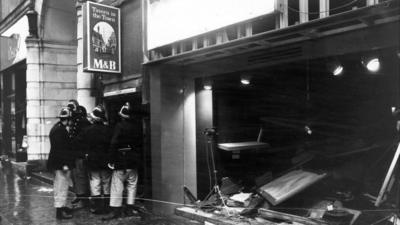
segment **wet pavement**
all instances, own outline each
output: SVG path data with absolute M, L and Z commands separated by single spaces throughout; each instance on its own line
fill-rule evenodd
M 2 219 L 0 225 L 17 224 L 30 225 L 39 224 L 43 225 L 52 224 L 81 225 L 79 224 L 110 224 L 115 225 L 134 224 L 143 225 L 141 224 L 158 225 L 193 225 L 199 223 L 181 218 L 160 216 L 150 213 L 142 218 L 128 217 L 103 222 L 101 219 L 105 215 L 93 215 L 86 209 L 82 209 L 74 211 L 74 218 L 70 220 L 64 220 L 60 221 L 55 219 L 55 210 L 53 206 L 53 191 L 52 186 L 34 179 L 22 178 L 11 168 L 10 162 L 0 162 L 0 215 Z

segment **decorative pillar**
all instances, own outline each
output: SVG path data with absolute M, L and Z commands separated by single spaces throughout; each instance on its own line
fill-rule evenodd
M 83 39 L 83 33 L 84 29 L 82 4 L 83 5 L 85 1 L 79 1 L 77 4 L 77 78 L 76 76 L 77 84 L 77 100 L 80 104 L 86 108 L 88 112 L 94 108 L 96 103 L 96 97 L 92 95 L 95 88 L 94 85 L 93 79 L 95 79 L 95 75 L 93 73 L 83 72 L 83 46 L 84 48 Z
M 66 105 L 67 101 L 76 97 L 75 90 L 76 92 L 76 66 L 75 62 L 76 52 L 76 47 L 69 44 L 56 44 L 36 38 L 26 38 L 27 52 L 27 64 L 26 79 L 27 85 L 26 96 L 27 106 L 26 110 L 27 114 L 28 156 L 28 160 L 46 160 L 50 147 L 48 135 L 53 125 L 58 121 L 57 117 L 61 107 Z

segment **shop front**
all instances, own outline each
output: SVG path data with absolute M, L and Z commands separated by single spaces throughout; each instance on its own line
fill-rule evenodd
M 1 33 L 1 41 L 0 46 L 1 50 L 0 72 L 1 76 L 1 123 L 2 127 L 1 144 L 1 154 L 5 155 L 14 156 L 18 150 L 22 148 L 22 141 L 25 134 L 26 136 L 26 125 L 27 121 L 26 112 L 26 67 L 27 67 L 26 60 L 27 55 L 26 50 L 25 39 L 28 35 L 28 22 L 27 17 L 21 17 L 13 26 Z
M 264 16 L 258 19 L 241 23 L 174 43 L 170 54 L 165 46 L 152 51 L 153 60 L 145 65 L 150 77 L 151 133 L 153 172 L 153 197 L 168 202 L 194 204 L 182 188 L 187 187 L 198 200 L 205 200 L 210 192 L 215 191 L 215 183 L 226 192 L 226 183 L 235 184 L 240 190 L 261 195 L 263 186 L 295 171 L 312 171 L 319 185 L 312 185 L 287 199 L 264 199 L 273 208 L 312 208 L 316 200 L 332 197 L 328 191 L 351 193 L 352 197 L 367 193 L 377 196 L 394 155 L 397 144 L 396 123 L 396 108 L 400 103 L 399 72 L 398 13 L 398 3 L 389 1 L 383 4 L 358 8 L 308 22 L 295 23 L 291 26 L 254 34 L 256 29 L 260 29 L 260 21 L 267 22 L 275 16 Z M 253 34 L 230 40 L 229 30 L 243 28 Z M 159 211 L 174 210 L 174 206 L 166 203 L 159 206 Z M 208 46 L 209 40 L 215 34 L 216 42 Z M 160 191 L 157 186 L 165 187 Z M 374 64 L 368 64 L 373 59 Z M 380 35 L 389 33 L 394 35 Z
M 77 92 L 77 101 L 90 112 L 96 105 L 101 104 L 105 107 L 108 125 L 112 128 L 122 119 L 118 114 L 127 101 L 133 109 L 133 113 L 142 123 L 143 128 L 139 135 L 143 136 L 143 148 L 139 150 L 142 162 L 139 172 L 138 196 L 151 197 L 149 185 L 151 184 L 149 171 L 150 161 L 148 155 L 149 144 L 147 139 L 149 114 L 146 104 L 142 99 L 143 89 L 142 64 L 144 60 L 143 47 L 143 21 L 144 1 L 137 0 L 123 1 L 103 0 L 105 1 L 80 1 L 77 6 L 78 21 L 77 28 L 78 52 Z
M 14 156 L 19 149 L 22 148 L 22 144 L 23 136 L 26 135 L 26 101 L 25 103 L 26 95 L 26 65 L 25 60 L 18 63 L 7 69 L 2 71 L 1 75 L 2 75 L 2 124 L 2 154 Z

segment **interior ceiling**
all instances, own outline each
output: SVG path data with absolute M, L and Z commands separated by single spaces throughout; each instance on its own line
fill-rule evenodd
M 245 88 L 240 83 L 241 75 L 250 76 L 252 84 L 249 86 L 258 86 L 267 85 L 270 79 L 276 76 L 300 76 L 308 74 L 311 76 L 320 78 L 333 79 L 334 77 L 329 67 L 334 62 L 339 62 L 344 66 L 344 71 L 341 77 L 348 76 L 356 76 L 359 74 L 364 74 L 368 73 L 361 63 L 363 57 L 375 55 L 379 57 L 382 65 L 382 69 L 374 75 L 378 76 L 383 74 L 388 62 L 397 62 L 399 66 L 399 58 L 396 54 L 396 50 L 390 49 L 378 52 L 367 52 L 345 55 L 333 58 L 324 58 L 312 60 L 304 60 L 286 64 L 282 64 L 253 70 L 224 74 L 206 78 L 212 80 L 214 89 L 241 89 Z M 285 80 L 289 83 L 291 81 Z

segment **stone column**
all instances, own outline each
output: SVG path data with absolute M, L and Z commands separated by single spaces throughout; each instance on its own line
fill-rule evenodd
M 57 117 L 61 107 L 66 105 L 68 99 L 75 98 L 76 84 L 76 66 L 75 62 L 76 54 L 76 46 L 68 44 L 49 42 L 36 38 L 27 38 L 26 42 L 27 46 L 27 69 L 26 74 L 27 89 L 26 93 L 27 109 L 27 120 L 28 150 L 28 160 L 46 160 L 50 148 L 48 135 L 53 125 L 58 121 Z
M 92 94 L 94 88 L 94 84 L 93 80 L 95 77 L 93 73 L 84 72 L 83 69 L 83 33 L 84 29 L 83 18 L 83 12 L 82 7 L 83 3 L 79 2 L 77 4 L 77 78 L 76 76 L 77 84 L 77 99 L 80 105 L 84 106 L 88 112 L 92 110 L 95 106 L 96 102 L 96 98 Z
M 151 134 L 152 174 L 152 197 L 157 200 L 171 203 L 184 203 L 185 199 L 182 187 L 187 186 L 195 195 L 197 191 L 196 184 L 196 113 L 195 109 L 196 105 L 194 79 L 184 79 L 182 75 L 186 75 L 182 70 L 164 67 L 166 68 L 153 68 L 149 69 L 150 80 Z M 156 212 L 169 214 L 174 212 L 175 205 L 159 203 L 155 202 L 152 209 Z

